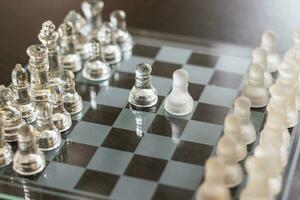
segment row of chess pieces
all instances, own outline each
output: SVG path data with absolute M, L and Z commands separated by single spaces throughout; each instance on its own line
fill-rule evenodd
M 26 52 L 29 56 L 28 69 L 30 73 L 30 82 L 26 70 L 20 64 L 16 65 L 12 72 L 12 83 L 8 88 L 0 84 L 0 167 L 7 166 L 12 162 L 12 167 L 14 171 L 23 176 L 34 175 L 41 172 L 45 167 L 45 157 L 43 152 L 51 151 L 61 146 L 61 135 L 71 127 L 72 123 L 71 115 L 79 115 L 83 107 L 82 99 L 75 88 L 74 72 L 78 72 L 83 68 L 83 77 L 89 80 L 96 81 L 106 80 L 110 77 L 112 70 L 123 59 L 131 57 L 132 39 L 126 28 L 126 16 L 123 10 L 117 10 L 111 13 L 109 22 L 102 22 L 101 14 L 103 7 L 103 1 L 86 0 L 82 4 L 82 8 L 85 18 L 74 11 L 69 12 L 56 32 L 55 25 L 50 21 L 44 22 L 38 36 L 41 44 L 32 45 L 27 48 Z M 18 142 L 18 148 L 14 156 L 11 146 L 13 142 Z
M 231 197 L 228 189 L 236 187 L 242 183 L 243 177 L 242 169 L 239 163 L 247 157 L 247 145 L 252 144 L 256 139 L 256 132 L 250 118 L 251 113 L 250 108 L 261 108 L 266 107 L 267 114 L 267 118 L 262 131 L 260 133 L 259 144 L 255 147 L 253 155 L 248 156 L 245 162 L 245 166 L 248 178 L 245 186 L 240 193 L 239 199 L 243 200 L 258 199 L 272 200 L 280 193 L 282 186 L 282 176 L 288 159 L 290 142 L 290 135 L 288 129 L 297 125 L 298 121 L 298 113 L 300 106 L 300 31 L 294 33 L 293 37 L 294 41 L 294 45 L 287 51 L 282 60 L 277 51 L 277 37 L 275 33 L 271 31 L 267 31 L 262 34 L 261 46 L 254 49 L 252 53 L 252 62 L 246 75 L 242 95 L 235 100 L 233 113 L 229 113 L 226 117 L 224 123 L 224 133 L 218 141 L 217 146 L 216 156 L 208 159 L 205 165 L 205 180 L 200 186 L 197 192 L 197 200 L 209 200 L 216 199 L 229 200 Z M 275 73 L 277 77 L 274 81 L 271 73 Z

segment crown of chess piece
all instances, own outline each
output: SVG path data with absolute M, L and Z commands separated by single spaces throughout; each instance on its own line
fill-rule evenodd
M 63 77 L 63 87 L 62 85 L 63 91 L 63 100 L 65 109 L 72 115 L 73 114 L 79 113 L 82 110 L 83 106 L 82 98 L 81 97 L 77 92 L 75 88 L 74 74 L 72 71 L 68 70 L 64 70 Z
M 0 167 L 2 167 L 10 164 L 12 161 L 13 154 L 11 146 L 5 140 L 5 135 L 4 135 L 2 114 L 0 112 Z
M 255 199 L 266 200 L 271 200 L 274 198 L 271 194 L 269 189 L 268 178 L 265 167 L 261 158 L 258 158 L 254 156 L 251 156 L 247 158 L 245 166 L 248 176 L 247 182 L 245 188 L 241 191 L 239 200 L 251 200 Z
M 152 69 L 150 65 L 145 63 L 141 63 L 136 66 L 135 75 L 135 84 L 131 90 L 129 95 L 128 102 L 132 105 L 138 107 L 145 108 L 155 106 L 158 100 L 157 92 L 156 89 L 152 86 L 151 81 L 151 71 Z
M 260 65 L 261 65 L 264 70 L 264 84 L 266 88 L 268 88 L 272 85 L 273 81 L 272 75 L 271 74 L 267 69 L 267 53 L 262 47 L 258 47 L 254 49 L 252 53 L 252 63 L 256 63 Z
M 244 140 L 247 145 L 253 143 L 256 139 L 256 131 L 254 126 L 250 119 L 251 113 L 250 109 L 251 107 L 251 102 L 248 98 L 244 96 L 241 96 L 237 98 L 234 103 L 234 114 L 235 114 L 240 118 L 241 124 L 241 133 Z
M 63 132 L 67 130 L 71 127 L 72 123 L 71 115 L 67 112 L 64 106 L 63 97 L 62 92 L 59 86 L 55 85 L 51 85 L 50 88 L 51 92 L 50 101 L 52 105 L 53 109 L 52 118 L 53 118 L 53 122 L 57 129 L 61 132 Z
M 13 170 L 19 174 L 23 176 L 29 176 L 34 175 L 39 173 L 44 169 L 46 164 L 44 154 L 40 150 L 38 147 L 37 143 L 37 137 L 39 133 L 37 133 L 36 129 L 31 125 L 26 124 L 24 123 L 20 128 L 18 131 L 18 149 L 13 158 Z
M 42 28 L 39 33 L 38 37 L 42 44 L 46 46 L 48 50 L 48 59 L 49 65 L 48 74 L 48 78 L 51 83 L 60 84 L 61 81 L 62 69 L 60 61 L 59 52 L 59 48 L 57 44 L 58 38 L 59 37 L 58 32 L 55 31 L 55 26 L 52 21 L 48 20 L 49 21 L 45 21 L 42 25 Z
M 21 113 L 22 118 L 28 123 L 33 123 L 35 120 L 35 115 L 31 98 L 29 92 L 29 84 L 27 74 L 25 69 L 19 64 L 17 64 L 13 70 L 12 73 L 12 83 L 11 87 L 16 96 L 14 103 L 14 105 Z
M 236 159 L 235 155 L 236 151 L 235 145 L 235 141 L 233 137 L 222 137 L 224 138 L 220 139 L 217 145 L 218 150 L 217 153 L 217 157 L 221 159 L 224 163 L 225 169 L 225 185 L 230 188 L 234 187 L 238 185 L 242 182 L 243 176 L 241 167 Z
M 30 72 L 30 86 L 31 96 L 34 101 L 41 101 L 48 100 L 50 93 L 48 77 L 48 71 L 49 67 L 48 58 L 48 51 L 46 46 L 41 44 L 35 44 L 37 45 L 32 45 L 25 50 L 30 58 L 29 60 L 29 64 L 28 68 Z
M 81 58 L 76 49 L 77 44 L 77 40 L 74 28 L 72 23 L 68 21 L 64 21 L 59 27 L 58 31 L 59 33 L 60 38 L 61 56 L 61 63 L 64 68 L 70 70 L 74 72 L 77 72 L 81 70 L 82 66 Z
M 5 140 L 9 142 L 17 141 L 17 131 L 20 127 L 23 121 L 21 116 L 21 112 L 19 110 L 12 106 L 14 101 L 15 97 L 14 93 L 9 88 L 5 88 L 5 86 L 4 85 L 0 85 L 0 114 L 2 117 L 2 122 L 3 126 L 1 131 L 3 132 Z
M 225 167 L 223 162 L 219 159 L 215 157 L 211 157 L 206 160 L 205 167 L 205 177 L 204 181 L 197 190 L 196 197 L 197 200 L 227 200 L 231 199 L 229 190 L 225 184 Z
M 55 126 L 53 122 L 53 116 L 52 114 L 53 112 L 51 104 L 47 101 L 40 101 L 35 104 L 36 118 L 36 128 L 38 132 L 38 138 L 39 148 L 43 151 L 49 151 L 55 149 L 59 147 L 61 143 L 61 136 L 59 131 Z
M 88 38 L 89 39 L 95 38 L 102 25 L 102 13 L 104 5 L 104 2 L 101 0 L 86 0 L 82 2 L 81 7 L 84 15 L 86 19 L 86 25 L 83 29 L 83 31 Z
M 277 52 L 277 36 L 275 32 L 271 31 L 267 31 L 262 34 L 261 43 L 261 47 L 265 49 L 267 53 L 267 70 L 270 72 L 276 72 L 277 70 L 277 66 L 281 61 L 281 59 L 278 53 Z
M 249 71 L 247 75 L 247 85 L 243 88 L 242 93 L 242 95 L 248 97 L 251 102 L 251 107 L 262 107 L 266 106 L 268 102 L 269 96 L 267 89 L 264 85 L 264 71 L 260 64 L 251 64 Z
M 232 145 L 235 149 L 235 153 L 231 154 L 232 158 L 236 160 L 236 161 L 240 161 L 244 159 L 247 155 L 247 151 L 246 144 L 243 139 L 241 133 L 241 122 L 239 118 L 234 114 L 230 113 L 226 117 L 224 121 L 224 133 L 222 137 L 220 139 L 217 146 L 217 155 L 222 155 L 222 152 L 224 152 L 228 151 L 229 146 L 228 148 L 225 144 L 229 144 L 232 139 Z M 223 140 L 227 140 L 225 141 L 223 143 Z
M 113 29 L 110 23 L 106 22 L 105 22 L 98 33 L 98 39 L 100 42 L 101 49 L 100 49 L 102 61 L 107 63 L 112 66 L 118 65 L 120 63 L 122 56 L 120 48 L 116 43 L 114 35 Z
M 114 10 L 110 15 L 110 21 L 114 30 L 114 35 L 116 42 L 119 46 L 121 50 L 123 58 L 126 59 L 130 58 L 131 54 L 132 54 L 133 42 L 132 37 L 127 30 L 126 17 L 126 13 L 122 10 Z
M 169 113 L 173 115 L 186 115 L 192 112 L 193 108 L 193 99 L 189 93 L 188 90 L 188 80 L 189 76 L 187 72 L 182 69 L 178 69 L 180 70 L 176 70 L 173 74 L 173 78 L 172 89 L 170 93 L 166 98 L 164 105 L 165 110 Z
M 90 55 L 89 59 L 85 64 L 84 68 L 82 72 L 83 77 L 88 80 L 95 81 L 103 81 L 109 79 L 109 78 L 111 74 L 111 70 L 109 66 L 104 62 L 101 61 L 100 44 L 100 42 L 96 39 L 92 39 L 90 42 Z

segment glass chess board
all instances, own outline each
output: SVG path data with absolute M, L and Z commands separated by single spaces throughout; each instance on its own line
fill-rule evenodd
M 162 43 L 150 44 L 143 39 L 135 44 L 132 57 L 124 61 L 116 68 L 109 81 L 100 83 L 87 81 L 83 79 L 80 72 L 76 74 L 76 89 L 82 97 L 84 102 L 84 107 L 81 113 L 73 117 L 73 123 L 70 130 L 62 134 L 63 142 L 58 149 L 46 153 L 47 165 L 44 171 L 39 175 L 27 178 L 18 176 L 9 166 L 0 169 L 0 197 L 10 199 L 120 199 L 124 200 L 143 199 L 194 199 L 196 190 L 203 179 L 205 162 L 208 157 L 215 155 L 216 144 L 222 133 L 224 117 L 232 108 L 235 98 L 239 96 L 245 74 L 250 63 L 250 58 L 228 55 L 224 53 L 213 53 L 204 47 L 200 47 L 198 51 L 175 47 L 171 44 L 166 45 Z M 157 105 L 151 109 L 143 110 L 137 110 L 128 105 L 128 96 L 135 80 L 134 73 L 136 65 L 145 62 L 152 65 L 152 83 L 157 90 L 159 96 Z M 183 117 L 172 116 L 165 112 L 163 106 L 164 100 L 172 88 L 172 75 L 174 71 L 181 68 L 185 69 L 189 74 L 189 91 L 194 100 L 194 108 L 192 113 Z M 294 172 L 299 150 L 299 139 L 298 126 L 291 131 L 292 137 L 290 155 L 287 167 L 284 174 L 283 190 L 277 199 L 286 199 Z M 264 109 L 254 109 L 250 114 L 258 134 L 262 128 L 267 115 Z M 244 187 L 247 176 L 245 172 L 243 183 L 239 187 L 232 189 L 232 196 L 237 199 L 240 190 Z M 259 133 L 255 144 L 248 146 L 248 155 L 252 154 L 259 139 Z M 12 144 L 15 151 L 17 144 Z

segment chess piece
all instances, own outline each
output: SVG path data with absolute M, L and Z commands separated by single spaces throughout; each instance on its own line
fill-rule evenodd
M 126 17 L 126 13 L 122 10 L 114 10 L 110 15 L 110 21 L 114 30 L 114 36 L 116 40 L 116 42 L 119 46 L 121 50 L 123 59 L 129 59 L 132 53 L 133 43 L 132 37 L 127 30 Z
M 276 72 L 277 70 L 277 66 L 281 61 L 281 59 L 278 53 L 277 52 L 277 36 L 275 32 L 271 31 L 267 31 L 263 33 L 261 40 L 261 47 L 265 49 L 267 53 L 267 70 L 270 72 Z
M 244 159 L 246 157 L 247 153 L 246 145 L 242 137 L 241 132 L 241 123 L 239 118 L 235 115 L 230 113 L 226 117 L 224 123 L 224 133 L 222 137 L 220 139 L 217 146 L 217 155 L 222 155 L 222 151 L 223 152 L 229 151 L 227 146 L 226 145 L 226 144 L 230 144 L 231 141 L 233 147 L 235 148 L 235 153 L 233 154 L 229 154 L 233 157 L 230 159 L 235 159 L 236 161 L 240 161 Z
M 248 175 L 247 183 L 244 189 L 241 191 L 239 200 L 252 200 L 256 199 L 263 200 L 271 200 L 274 198 L 273 197 L 270 193 L 267 174 L 262 159 L 254 156 L 250 156 L 246 161 L 245 167 Z
M 0 114 L 0 118 L 1 116 L 0 123 L 0 167 L 2 167 L 10 164 L 12 161 L 13 154 L 11 146 L 5 140 L 4 132 L 3 127 L 3 121 L 1 113 Z
M 64 105 L 62 92 L 59 86 L 55 85 L 51 85 L 50 87 L 51 93 L 50 101 L 53 107 L 53 112 L 52 114 L 53 122 L 57 129 L 61 132 L 63 132 L 67 130 L 71 127 L 72 123 L 72 120 L 70 115 L 65 109 Z
M 186 115 L 193 111 L 193 99 L 189 93 L 188 90 L 188 74 L 185 70 L 181 69 L 178 69 L 180 70 L 176 70 L 173 74 L 173 77 L 172 90 L 165 100 L 164 107 L 167 112 L 173 115 Z
M 257 48 L 255 48 L 252 53 L 252 63 L 256 63 L 260 65 L 261 65 L 264 70 L 264 84 L 266 88 L 268 88 L 272 85 L 273 79 L 271 74 L 267 69 L 267 53 L 263 48 L 259 47 Z
M 251 112 L 250 110 L 251 104 L 250 100 L 246 97 L 245 96 L 241 96 L 236 99 L 234 103 L 234 114 L 235 114 L 240 118 L 241 124 L 241 131 L 242 137 L 247 145 L 252 143 L 255 141 L 256 137 L 256 131 L 254 126 L 250 118 Z
M 39 148 L 43 151 L 49 151 L 55 149 L 59 147 L 61 143 L 61 136 L 59 131 L 55 126 L 53 122 L 52 109 L 51 104 L 47 101 L 40 101 L 42 102 L 38 102 L 35 104 L 36 116 L 37 120 L 36 121 L 36 128 L 38 132 L 38 136 Z
M 62 68 L 61 66 L 59 54 L 59 49 L 57 44 L 58 38 L 59 37 L 58 32 L 55 31 L 55 25 L 51 22 L 53 21 L 48 20 L 42 24 L 42 28 L 39 33 L 38 37 L 42 44 L 46 46 L 48 50 L 48 59 L 49 63 L 48 76 L 49 82 L 59 85 L 61 81 Z
M 241 167 L 237 161 L 235 156 L 236 150 L 235 145 L 235 141 L 233 137 L 222 137 L 224 138 L 220 139 L 217 145 L 218 150 L 217 153 L 217 157 L 221 159 L 224 163 L 225 178 L 224 179 L 225 185 L 230 188 L 237 186 L 242 182 L 243 176 Z
M 34 128 L 32 125 L 25 124 L 24 123 L 18 131 L 18 149 L 13 158 L 13 170 L 19 174 L 23 176 L 29 176 L 34 175 L 39 173 L 44 169 L 46 164 L 44 154 L 40 150 L 38 147 L 37 142 L 37 137 L 38 133 Z
M 264 71 L 260 64 L 251 64 L 247 77 L 247 84 L 244 88 L 242 92 L 242 95 L 247 97 L 250 99 L 251 103 L 251 107 L 263 107 L 267 105 L 269 96 L 266 88 L 264 85 Z
M 72 71 L 68 70 L 64 70 L 63 77 L 63 98 L 65 110 L 66 109 L 71 115 L 74 114 L 78 113 L 82 110 L 83 106 L 82 98 L 80 96 L 77 92 L 75 88 L 75 86 L 74 75 Z
M 116 43 L 113 32 L 113 28 L 112 28 L 111 24 L 106 22 L 107 23 L 104 23 L 97 35 L 101 45 L 101 51 L 100 49 L 102 61 L 107 63 L 111 66 L 114 66 L 120 63 L 122 56 L 120 48 Z
M 14 105 L 21 113 L 22 118 L 28 123 L 33 123 L 35 120 L 35 115 L 33 107 L 31 98 L 29 92 L 29 86 L 27 74 L 25 69 L 19 64 L 17 64 L 13 70 L 12 73 L 12 83 L 11 87 L 15 94 L 16 94 L 16 98 L 14 104 Z
M 198 189 L 196 195 L 196 200 L 227 200 L 231 199 L 230 197 L 230 193 L 224 182 L 224 171 L 225 167 L 223 163 L 220 159 L 212 157 L 213 158 L 208 158 L 205 164 L 205 179 Z
M 93 81 L 101 81 L 109 79 L 111 72 L 111 70 L 109 66 L 104 62 L 100 61 L 100 42 L 96 39 L 92 39 L 90 42 L 90 57 L 89 59 L 85 64 L 82 74 L 85 79 Z
M 29 60 L 29 64 L 28 68 L 30 72 L 30 77 L 31 95 L 33 100 L 36 101 L 44 101 L 49 99 L 50 93 L 48 77 L 48 71 L 49 67 L 48 60 L 48 52 L 47 47 L 41 44 L 36 44 L 38 45 L 31 45 L 31 46 L 27 48 L 26 52 L 30 58 Z
M 59 28 L 60 39 L 61 53 L 61 63 L 65 70 L 66 69 L 71 70 L 71 71 L 76 72 L 80 71 L 82 67 L 81 57 L 77 54 L 76 47 L 76 37 L 74 28 L 71 22 L 67 21 L 62 23 Z
M 14 107 L 12 105 L 15 97 L 13 92 L 8 88 L 4 88 L 6 87 L 4 85 L 0 85 L 0 114 L 2 117 L 2 122 L 3 126 L 1 131 L 3 131 L 5 140 L 9 142 L 17 141 L 17 131 L 20 127 L 23 121 L 21 116 L 21 112 Z
M 158 98 L 156 89 L 152 86 L 151 81 L 151 66 L 145 63 L 141 63 L 137 65 L 135 73 L 135 84 L 131 90 L 129 96 L 128 102 L 132 105 L 137 107 L 141 107 L 145 108 L 154 106 L 157 102 Z

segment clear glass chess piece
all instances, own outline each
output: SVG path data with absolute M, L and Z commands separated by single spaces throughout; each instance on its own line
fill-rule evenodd
M 40 101 L 42 102 L 37 102 L 35 105 L 36 117 L 36 128 L 38 132 L 38 136 L 39 148 L 44 151 L 49 151 L 55 149 L 59 147 L 61 143 L 61 136 L 59 131 L 55 126 L 53 122 L 53 118 L 52 113 L 53 113 L 51 105 L 48 101 Z
M 150 65 L 145 63 L 141 63 L 137 65 L 135 73 L 135 84 L 131 90 L 129 95 L 129 99 L 128 102 L 132 105 L 138 107 L 150 107 L 154 106 L 157 102 L 158 98 L 156 89 L 152 86 L 151 81 L 151 70 L 152 70 Z
M 16 98 L 14 102 L 14 106 L 20 111 L 23 119 L 28 123 L 32 123 L 36 120 L 35 115 L 33 107 L 32 100 L 29 93 L 29 84 L 27 74 L 25 69 L 19 64 L 17 64 L 12 72 L 12 83 L 11 87 L 14 92 L 16 96 Z
M 109 78 L 111 74 L 111 70 L 109 66 L 104 62 L 100 61 L 100 56 L 101 58 L 100 51 L 100 42 L 96 39 L 92 39 L 90 42 L 90 57 L 89 59 L 85 64 L 84 68 L 82 72 L 83 77 L 88 80 L 95 81 L 103 81 L 109 79 Z
M 12 161 L 13 154 L 11 146 L 5 140 L 4 136 L 3 121 L 1 114 L 0 115 L 0 148 L 0 167 L 6 166 L 7 165 L 11 163 Z
M 4 85 L 0 85 L 0 115 L 2 116 L 2 120 L 3 126 L 2 128 L 4 133 L 4 137 L 6 141 L 10 142 L 17 141 L 17 131 L 20 127 L 22 123 L 22 121 L 21 112 L 14 107 L 12 105 L 15 97 L 13 92 L 9 88 L 5 88 L 5 86 Z
M 42 153 L 38 147 L 37 140 L 37 138 L 38 134 L 34 127 L 30 125 L 24 123 L 20 128 L 18 131 L 18 149 L 14 156 L 13 161 L 13 170 L 19 174 L 23 176 L 29 176 L 37 174 L 41 172 L 45 167 L 45 158 L 43 152 Z
M 119 46 L 121 50 L 123 59 L 129 59 L 132 53 L 133 43 L 132 37 L 127 30 L 126 17 L 126 13 L 122 10 L 114 10 L 110 15 L 110 21 L 112 25 L 114 31 L 114 35 L 116 42 Z
M 69 70 L 65 70 L 63 76 L 63 96 L 65 109 L 72 115 L 73 114 L 79 113 L 82 109 L 83 108 L 83 104 L 81 96 L 78 94 L 75 88 L 75 85 L 74 76 L 73 72 Z
M 59 86 L 55 85 L 51 85 L 50 88 L 51 94 L 50 99 L 51 105 L 52 103 L 53 111 L 52 116 L 53 122 L 57 129 L 61 132 L 63 132 L 67 130 L 71 127 L 72 123 L 71 115 L 67 112 L 64 106 L 63 97 L 62 92 Z

